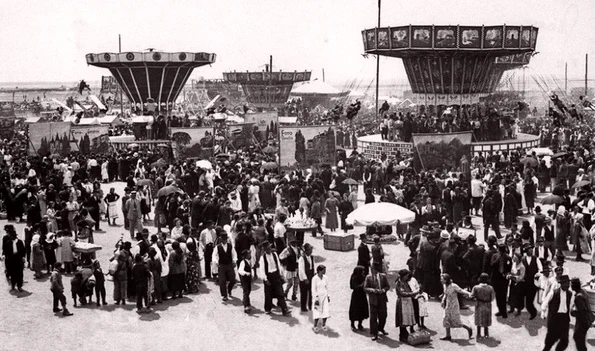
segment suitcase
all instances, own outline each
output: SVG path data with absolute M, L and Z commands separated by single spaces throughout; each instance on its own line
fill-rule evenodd
M 427 344 L 431 342 L 431 335 L 428 331 L 424 330 L 420 330 L 409 334 L 409 335 L 407 340 L 409 345 L 415 346 L 425 344 Z

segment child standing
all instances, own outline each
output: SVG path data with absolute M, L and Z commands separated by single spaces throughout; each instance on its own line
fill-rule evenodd
M 62 267 L 62 263 L 58 262 L 53 265 L 53 270 L 50 277 L 50 289 L 53 295 L 53 312 L 57 313 L 58 312 L 62 311 L 63 316 L 70 316 L 73 314 L 67 310 L 66 305 L 66 298 L 63 293 L 64 287 L 62 281 L 62 276 L 60 271 Z M 62 310 L 58 308 L 58 303 L 60 302 L 62 306 Z
M 424 318 L 429 316 L 428 310 L 427 307 L 427 302 L 429 298 L 427 294 L 428 293 L 423 292 L 422 293 L 420 289 L 420 294 L 416 297 L 418 305 L 419 313 L 419 327 L 422 329 L 427 329 L 424 322 Z
M 239 265 L 238 269 L 238 273 L 240 277 L 240 281 L 243 292 L 243 304 L 245 313 L 250 313 L 251 309 L 250 298 L 252 278 L 252 269 L 250 261 L 251 259 L 251 254 L 250 250 L 242 250 L 242 260 Z
M 72 233 L 68 230 L 64 230 L 59 233 L 61 233 L 61 237 L 59 241 L 61 260 L 63 263 L 66 274 L 70 274 L 74 269 L 73 263 L 74 259 L 72 250 L 74 246 L 74 243 L 72 239 Z
M 92 265 L 93 269 L 93 275 L 95 279 L 95 284 L 96 302 L 97 306 L 100 306 L 100 301 L 102 301 L 103 305 L 107 305 L 106 298 L 105 279 L 105 275 L 101 269 L 100 264 L 98 260 L 94 260 Z
M 489 280 L 488 274 L 482 273 L 478 280 L 479 284 L 473 287 L 470 296 L 476 299 L 475 316 L 475 324 L 477 328 L 477 338 L 481 338 L 481 328 L 483 327 L 485 331 L 484 337 L 489 337 L 489 328 L 492 322 L 492 302 L 495 297 L 495 290 L 488 284 Z
M 77 307 L 77 297 L 79 297 L 82 305 L 86 305 L 87 303 L 84 291 L 84 287 L 83 278 L 82 272 L 78 271 L 71 280 L 71 295 L 73 299 L 74 303 L 73 302 L 74 307 Z

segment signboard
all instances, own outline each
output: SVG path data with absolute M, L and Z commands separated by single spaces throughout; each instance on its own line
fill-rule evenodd
M 472 136 L 472 132 L 462 132 L 445 134 L 440 133 L 430 134 L 413 134 L 412 139 L 414 147 L 414 167 L 418 170 L 430 170 L 439 168 L 454 169 L 460 169 L 464 161 L 469 162 L 471 149 Z
M 208 159 L 213 155 L 214 135 L 214 131 L 213 127 L 200 127 L 196 128 L 171 128 L 172 150 L 173 148 L 174 156 L 178 159 L 193 158 Z
M 325 164 L 333 166 L 336 162 L 335 131 L 333 126 L 293 126 L 291 127 L 280 127 L 279 137 L 280 139 L 280 167 L 283 169 L 294 169 L 298 168 L 302 169 L 311 168 L 316 169 Z
M 71 137 L 70 138 L 71 122 L 52 122 L 50 123 L 37 123 L 29 125 L 29 146 L 28 151 L 29 155 L 33 156 L 37 155 L 42 156 L 48 156 L 54 154 L 58 154 L 62 156 L 66 156 L 70 153 L 71 147 L 70 143 Z
M 276 139 L 278 132 L 278 112 L 266 112 L 262 113 L 249 113 L 244 116 L 245 123 L 252 123 L 253 125 L 254 136 L 260 141 L 272 139 Z
M 109 146 L 109 138 L 108 134 L 109 130 L 109 126 L 103 125 L 94 125 L 90 126 L 71 126 L 70 132 L 71 140 L 82 154 L 99 153 L 104 153 L 108 152 Z

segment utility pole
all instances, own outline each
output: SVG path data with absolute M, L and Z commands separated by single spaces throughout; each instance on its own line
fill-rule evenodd
M 565 95 L 568 95 L 567 85 L 568 81 L 568 66 L 566 62 L 565 64 L 565 86 L 564 84 L 565 88 Z
M 322 77 L 324 83 L 325 81 L 325 71 L 323 67 L 322 72 Z
M 379 72 L 380 60 L 380 56 L 377 51 L 376 58 L 376 98 L 375 102 L 376 112 L 376 116 L 378 119 L 379 103 Z M 377 28 L 380 28 L 381 22 L 381 0 L 378 0 L 378 23 Z
M 584 96 L 586 97 L 588 94 L 588 54 L 586 54 L 585 65 L 585 85 Z

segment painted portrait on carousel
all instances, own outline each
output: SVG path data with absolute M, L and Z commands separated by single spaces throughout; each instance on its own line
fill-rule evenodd
M 530 47 L 531 41 L 531 29 L 529 28 L 523 28 L 521 32 L 521 47 Z
M 412 47 L 423 48 L 431 48 L 432 46 L 431 35 L 432 37 L 432 31 L 431 27 L 413 27 L 412 32 L 413 32 L 412 37 Z
M 510 48 L 518 48 L 520 43 L 520 28 L 518 27 L 506 27 L 506 31 L 505 40 L 504 46 Z
M 457 44 L 456 35 L 456 27 L 435 27 L 435 48 L 455 48 Z
M 497 48 L 502 46 L 502 38 L 503 34 L 502 31 L 503 31 L 502 27 L 487 27 L 485 28 L 484 47 L 487 48 Z
M 402 27 L 400 28 L 395 28 L 391 29 L 391 44 L 392 48 L 405 48 L 409 46 L 409 28 L 407 27 Z
M 388 29 L 378 29 L 377 35 L 378 37 L 378 49 L 388 49 L 390 48 L 389 39 L 389 33 Z
M 462 48 L 480 48 L 481 44 L 480 28 L 474 27 L 460 27 L 460 33 L 459 46 Z
M 368 50 L 371 50 L 376 49 L 376 33 L 374 29 L 372 29 L 366 31 L 366 46 Z

